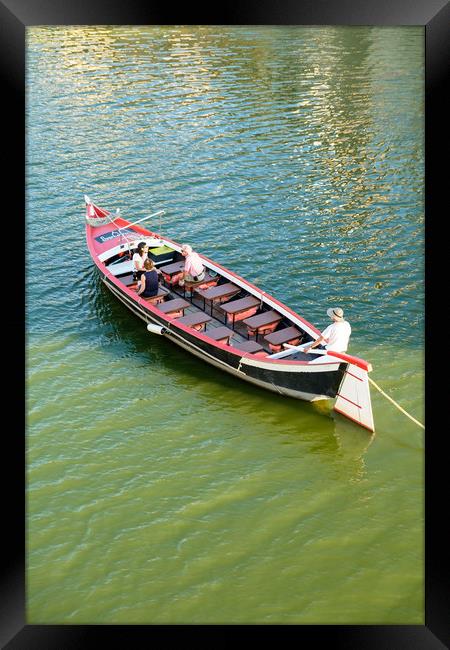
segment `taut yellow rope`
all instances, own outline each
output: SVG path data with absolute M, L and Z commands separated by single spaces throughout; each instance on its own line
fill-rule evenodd
M 383 391 L 369 376 L 368 378 L 369 380 L 379 392 L 395 405 L 396 407 L 408 417 L 419 426 L 425 430 L 425 426 L 413 417 L 408 413 L 396 402 Z

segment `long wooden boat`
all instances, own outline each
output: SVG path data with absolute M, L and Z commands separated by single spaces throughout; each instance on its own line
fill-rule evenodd
M 203 281 L 179 285 L 180 271 L 184 263 L 180 243 L 144 228 L 141 220 L 134 223 L 97 206 L 85 195 L 87 246 L 106 286 L 125 306 L 146 323 L 149 332 L 160 335 L 187 350 L 203 360 L 244 380 L 282 395 L 309 401 L 334 399 L 334 410 L 371 431 L 375 430 L 372 412 L 368 376 L 371 364 L 357 357 L 317 348 L 306 354 L 301 348 L 319 337 L 320 330 L 278 300 L 218 263 L 200 254 L 207 273 Z M 146 299 L 138 296 L 133 278 L 131 257 L 142 240 L 149 246 L 149 256 L 160 271 L 160 288 L 157 296 Z

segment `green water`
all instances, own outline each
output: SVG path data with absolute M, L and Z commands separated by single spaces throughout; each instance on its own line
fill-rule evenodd
M 220 372 L 145 330 L 145 326 L 112 297 L 96 275 L 85 245 L 83 195 L 134 220 L 164 207 L 162 234 L 185 242 L 272 293 L 321 329 L 327 325 L 326 307 L 342 305 L 354 329 L 349 352 L 372 362 L 372 378 L 407 411 L 423 423 L 423 28 L 120 27 L 51 27 L 27 29 L 27 255 L 33 272 L 27 274 L 27 611 L 28 623 L 262 623 L 423 624 L 423 431 L 373 390 L 374 436 L 333 412 L 328 404 L 308 404 L 266 392 Z

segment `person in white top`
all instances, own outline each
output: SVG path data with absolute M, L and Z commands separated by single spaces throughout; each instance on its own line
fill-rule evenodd
M 141 275 L 145 272 L 144 263 L 148 256 L 148 250 L 149 248 L 145 241 L 138 244 L 137 250 L 134 254 L 132 259 L 133 267 L 133 280 L 140 280 Z
M 321 344 L 324 344 L 327 350 L 338 352 L 347 352 L 348 344 L 351 333 L 351 327 L 348 321 L 344 320 L 344 313 L 342 309 L 338 307 L 328 309 L 327 314 L 331 319 L 334 322 L 326 328 L 321 334 L 319 338 L 315 340 L 312 344 L 304 349 L 305 352 L 314 348 Z

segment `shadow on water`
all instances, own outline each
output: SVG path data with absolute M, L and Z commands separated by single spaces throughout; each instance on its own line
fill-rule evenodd
M 309 403 L 273 393 L 243 381 L 237 382 L 233 376 L 210 365 L 161 337 L 150 335 L 147 331 L 144 323 L 132 315 L 126 307 L 116 300 L 96 276 L 92 293 L 92 309 L 100 325 L 98 334 L 125 347 L 127 356 L 139 359 L 138 366 L 148 366 L 149 372 L 160 373 L 163 369 L 170 377 L 172 391 L 195 391 L 192 401 L 200 394 L 202 409 L 217 410 L 218 399 L 224 416 L 232 411 L 243 427 L 245 422 L 255 423 L 280 440 L 286 455 L 298 455 L 298 442 L 302 443 L 301 452 L 312 452 L 326 458 L 353 466 L 352 473 L 361 474 L 363 462 L 362 458 L 374 438 L 369 433 L 334 412 L 329 401 Z

